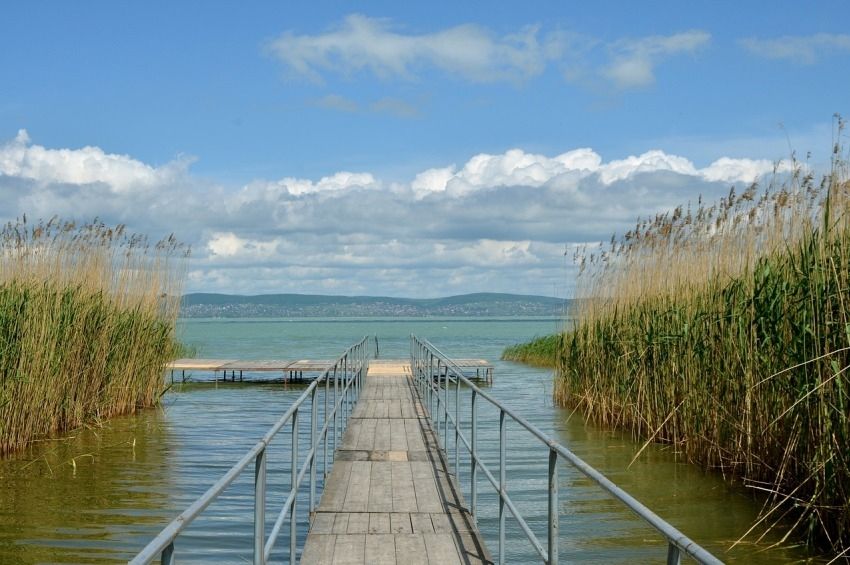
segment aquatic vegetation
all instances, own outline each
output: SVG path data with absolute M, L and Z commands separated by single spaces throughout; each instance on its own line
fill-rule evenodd
M 142 236 L 126 233 L 123 226 L 109 227 L 97 221 L 81 225 L 56 219 L 31 225 L 24 219 L 0 228 L 0 453 L 15 450 L 38 438 L 155 404 L 164 389 L 163 367 L 175 354 L 174 325 L 178 312 L 187 250 L 172 237 L 152 245 Z
M 762 518 L 749 534 L 774 526 L 786 528 L 786 539 L 803 538 L 841 553 L 850 551 L 850 348 L 850 188 L 847 159 L 836 141 L 831 171 L 820 182 L 798 162 L 789 178 L 773 181 L 764 188 L 755 183 L 740 195 L 733 190 L 717 204 L 680 207 L 644 221 L 605 247 L 579 253 L 578 297 L 573 327 L 565 334 L 558 359 L 555 395 L 559 403 L 581 407 L 595 420 L 631 429 L 636 437 L 673 444 L 677 453 L 768 495 Z M 844 126 L 839 117 L 836 140 Z
M 558 353 L 562 347 L 561 342 L 562 338 L 562 334 L 555 334 L 540 337 L 536 337 L 528 342 L 522 343 L 505 348 L 501 357 L 504 360 L 515 361 L 541 367 L 555 367 L 558 356 Z

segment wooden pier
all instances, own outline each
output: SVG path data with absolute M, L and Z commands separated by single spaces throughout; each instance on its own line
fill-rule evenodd
M 399 564 L 403 565 L 481 563 L 492 562 L 439 447 L 411 378 L 409 363 L 402 361 L 371 361 L 361 396 L 352 414 L 350 423 L 338 449 L 317 510 L 313 518 L 301 560 L 302 564 Z
M 177 370 L 181 372 L 181 380 L 186 381 L 186 371 L 196 371 L 213 373 L 214 379 L 218 381 L 218 374 L 221 373 L 224 381 L 228 381 L 228 373 L 231 381 L 242 381 L 245 373 L 279 373 L 283 382 L 304 381 L 304 374 L 317 376 L 333 365 L 333 361 L 325 360 L 245 360 L 223 359 L 202 359 L 182 358 L 171 362 L 165 368 L 171 372 L 172 383 Z M 492 383 L 494 367 L 488 361 L 481 359 L 459 359 L 454 362 L 470 379 Z

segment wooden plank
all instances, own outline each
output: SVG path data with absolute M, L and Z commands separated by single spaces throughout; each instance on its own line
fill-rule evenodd
M 376 534 L 366 536 L 365 541 L 365 563 L 372 565 L 396 565 L 395 536 L 388 534 Z
M 409 462 L 411 470 L 412 481 L 414 485 L 416 502 L 420 512 L 439 512 L 443 510 L 443 505 L 437 490 L 433 468 L 429 462 L 417 462 Z
M 439 563 L 443 565 L 461 565 L 460 555 L 453 536 L 448 534 L 423 534 L 424 543 L 425 542 L 429 563 Z
M 335 513 L 317 512 L 311 525 L 310 529 L 310 533 L 323 534 L 328 534 L 332 533 L 333 526 L 335 518 Z
M 371 451 L 375 449 L 374 445 L 375 431 L 377 423 L 375 419 L 360 419 L 360 432 L 356 444 L 356 449 L 359 450 Z
M 321 498 L 319 511 L 341 511 L 347 492 L 350 478 L 352 462 L 342 461 L 335 461 L 333 465 Z
M 390 514 L 391 533 L 396 534 L 408 534 L 413 533 L 410 515 L 411 514 L 405 513 L 394 512 Z
M 369 491 L 368 512 L 389 512 L 393 511 L 393 495 L 392 486 L 391 463 L 387 462 L 372 462 L 372 474 L 369 487 Z
M 364 512 L 365 513 L 353 513 L 349 514 L 347 534 L 365 534 L 369 532 L 369 514 Z
M 405 565 L 428 565 L 428 558 L 424 539 L 422 534 L 411 534 L 407 535 L 395 535 L 396 551 L 396 561 Z
M 398 428 L 398 425 L 387 420 L 375 420 L 376 424 L 373 449 L 387 451 L 393 450 L 406 451 L 406 445 L 402 447 L 395 447 L 391 440 L 393 430 Z
M 392 494 L 393 510 L 396 512 L 415 512 L 418 510 L 410 462 L 390 462 L 392 475 Z
M 336 513 L 334 523 L 332 530 L 332 534 L 346 534 L 348 529 L 349 513 Z
M 372 463 L 368 461 L 353 461 L 351 464 L 351 469 L 349 482 L 344 502 L 342 506 L 342 510 L 348 512 L 363 512 L 367 511 L 371 471 L 371 467 Z
M 435 533 L 435 530 L 432 524 L 431 516 L 426 513 L 411 513 L 410 517 L 413 530 L 413 533 Z
M 354 410 L 355 416 L 340 443 L 340 449 L 327 483 L 305 547 L 303 563 L 364 563 L 416 565 L 420 563 L 489 563 L 489 557 L 468 514 L 461 513 L 462 503 L 451 476 L 446 473 L 444 463 L 427 421 L 420 419 L 422 407 L 409 376 L 396 365 L 385 363 L 377 374 L 370 368 L 361 398 Z M 430 460 L 422 457 L 430 451 Z
M 374 512 L 368 514 L 369 518 L 369 527 L 368 534 L 377 534 L 390 533 L 390 517 L 389 513 Z
M 324 534 L 315 534 L 311 533 L 307 538 L 300 562 L 303 565 L 324 565 L 332 562 L 334 553 L 336 536 Z
M 365 540 L 366 536 L 362 534 L 337 535 L 336 538 L 332 563 L 335 565 L 362 565 L 366 563 L 365 558 Z

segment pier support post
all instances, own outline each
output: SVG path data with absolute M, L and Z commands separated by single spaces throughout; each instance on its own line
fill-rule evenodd
M 266 450 L 264 449 L 258 453 L 255 463 L 255 474 L 254 491 L 255 503 L 254 528 L 254 565 L 264 565 L 265 561 L 264 555 L 265 517 L 266 485 Z

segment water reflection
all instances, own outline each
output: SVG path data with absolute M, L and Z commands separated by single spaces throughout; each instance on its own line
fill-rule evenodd
M 103 428 L 82 429 L 61 440 L 39 442 L 27 451 L 0 461 L 0 563 L 101 563 L 129 556 L 116 548 L 143 540 L 142 536 L 167 516 L 169 486 L 173 481 L 166 463 L 171 441 L 162 410 L 149 410 L 138 416 L 113 419 Z

